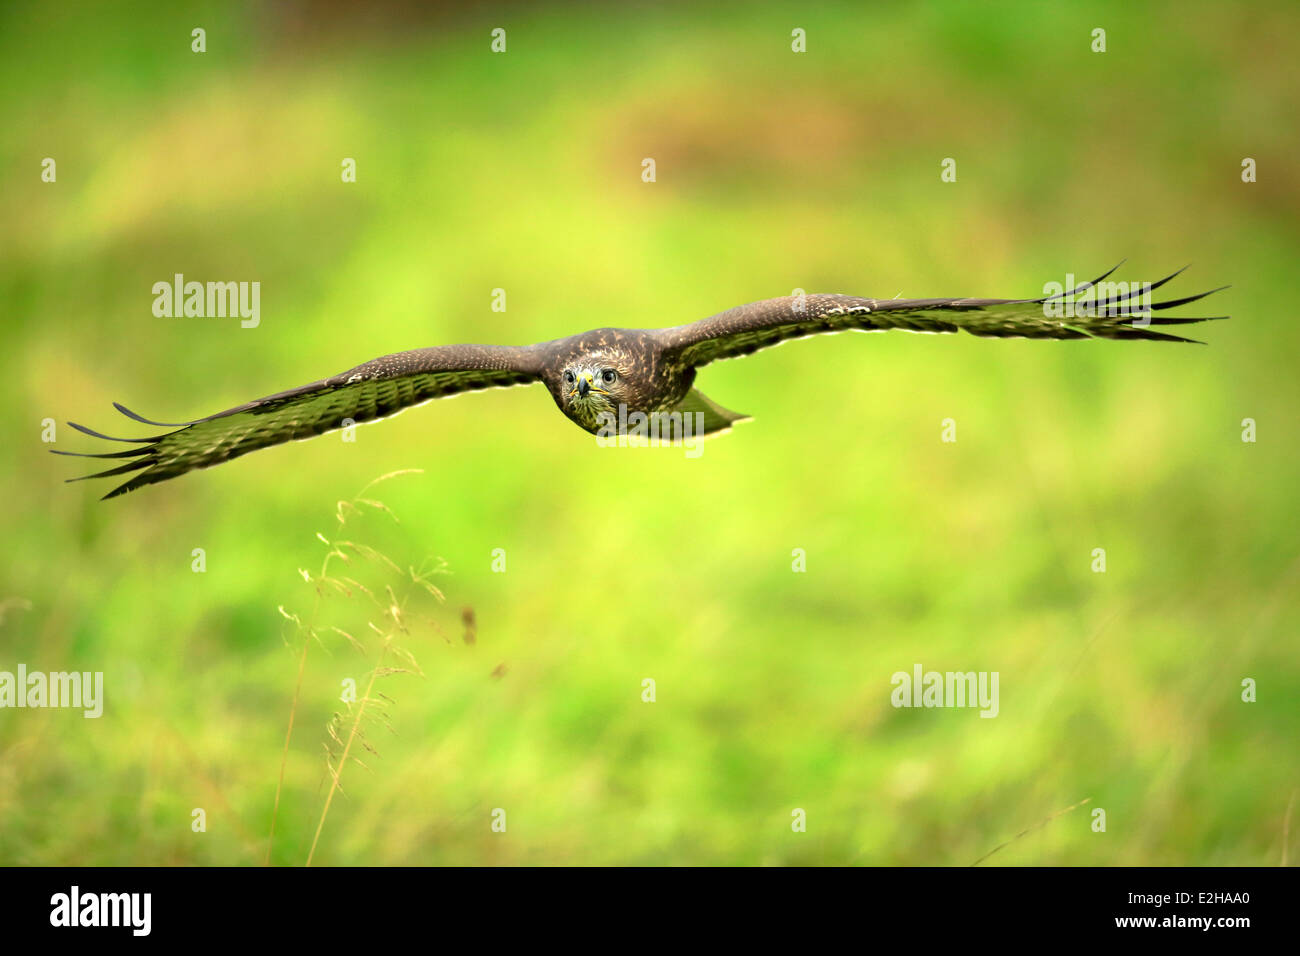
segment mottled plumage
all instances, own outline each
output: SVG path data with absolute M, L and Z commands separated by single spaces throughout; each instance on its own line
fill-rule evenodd
M 1051 308 L 1105 280 L 1107 275 L 1062 294 L 1034 299 L 875 299 L 829 294 L 783 297 L 740 306 L 690 324 L 662 329 L 600 329 L 544 343 L 519 347 L 472 345 L 432 347 L 383 356 L 332 377 L 244 404 L 202 419 L 172 424 L 150 421 L 115 403 L 121 413 L 140 423 L 173 430 L 141 439 L 112 438 L 71 422 L 70 426 L 92 436 L 139 446 L 116 452 L 93 454 L 55 451 L 59 454 L 127 460 L 119 466 L 84 477 L 93 478 L 138 473 L 104 497 L 111 497 L 263 448 L 382 418 L 433 399 L 477 389 L 543 382 L 562 412 L 586 431 L 597 433 L 602 412 L 617 416 L 620 405 L 634 412 L 700 412 L 706 434 L 722 431 L 745 416 L 720 408 L 692 387 L 697 369 L 714 361 L 744 355 L 797 337 L 850 330 L 879 331 L 894 329 L 938 333 L 965 331 L 976 336 L 1063 339 L 1094 338 L 1187 342 L 1194 341 L 1151 328 L 1227 317 L 1169 317 L 1163 311 L 1205 297 L 1206 293 L 1149 305 L 1149 313 L 1137 311 L 1136 292 L 1105 300 L 1094 313 L 1055 318 Z M 1167 283 L 1172 276 L 1146 287 L 1153 290 Z

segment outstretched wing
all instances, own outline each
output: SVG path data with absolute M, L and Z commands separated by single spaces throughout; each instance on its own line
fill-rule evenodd
M 1183 324 L 1228 317 L 1169 317 L 1162 311 L 1201 299 L 1211 292 L 1157 303 L 1143 295 L 1161 287 L 1181 271 L 1149 285 L 1130 284 L 1113 295 L 1085 295 L 1110 275 L 1114 268 L 1101 277 L 1066 292 L 1034 299 L 873 299 L 839 295 L 810 295 L 772 299 L 740 306 L 688 325 L 662 330 L 666 347 L 680 362 L 693 367 L 754 352 L 792 338 L 851 330 L 882 331 L 893 329 L 937 333 L 965 331 L 978 336 L 1065 339 L 1088 338 L 1135 339 L 1187 342 L 1196 341 L 1156 330 L 1150 326 Z
M 542 371 L 536 348 L 466 345 L 420 349 L 383 356 L 332 377 L 244 404 L 196 421 L 179 423 L 151 422 L 115 402 L 116 409 L 137 422 L 176 430 L 146 438 L 114 438 L 69 421 L 70 426 L 93 437 L 139 445 L 123 451 L 94 454 L 59 451 L 55 454 L 128 459 L 126 464 L 70 481 L 140 472 L 104 497 L 109 498 L 198 469 L 209 467 L 261 448 L 309 438 L 342 427 L 347 419 L 358 424 L 383 418 L 430 400 L 467 391 L 531 383 Z

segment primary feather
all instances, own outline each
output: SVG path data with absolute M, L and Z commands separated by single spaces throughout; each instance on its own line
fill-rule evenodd
M 80 431 L 103 439 L 144 444 L 143 448 L 81 457 L 133 458 L 126 464 L 70 481 L 141 472 L 106 495 L 107 499 L 193 470 L 209 467 L 261 448 L 309 438 L 353 423 L 359 424 L 383 418 L 433 399 L 471 390 L 529 383 L 537 379 L 537 366 L 528 349 L 496 346 L 448 346 L 385 355 L 333 377 L 259 399 L 192 422 L 174 423 L 177 430 L 143 439 L 112 438 L 75 423 L 68 423 Z M 141 423 L 173 427 L 143 418 L 116 402 L 121 413 Z

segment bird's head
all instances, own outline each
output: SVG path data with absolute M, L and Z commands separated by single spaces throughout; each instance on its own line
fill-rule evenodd
M 602 351 L 579 356 L 564 366 L 559 379 L 558 389 L 564 410 L 587 427 L 595 427 L 601 414 L 607 412 L 617 416 L 620 403 L 629 404 L 631 382 L 629 376 L 633 368 L 627 357 L 616 351 Z

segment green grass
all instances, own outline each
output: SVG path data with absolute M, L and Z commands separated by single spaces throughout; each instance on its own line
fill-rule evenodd
M 10 505 L 0 510 L 0 597 L 26 600 L 0 623 L 0 668 L 104 670 L 107 704 L 99 721 L 71 711 L 0 711 L 0 863 L 260 865 L 264 858 L 301 645 L 277 607 L 305 614 L 337 504 L 386 471 L 423 469 L 382 489 L 395 515 L 360 515 L 357 534 L 405 567 L 445 559 L 444 595 L 403 641 L 424 674 L 384 677 L 391 731 L 369 731 L 379 755 L 344 771 L 313 864 L 968 864 L 1062 809 L 1091 800 L 1016 839 L 983 864 L 1277 864 L 1300 736 L 1295 475 L 1300 333 L 1291 302 L 1300 236 L 1300 95 L 1289 77 L 1300 16 L 1293 5 L 1045 4 L 911 6 L 575 8 L 349 23 L 323 7 L 293 20 L 253 5 L 147 11 L 8 9 L 1 15 L 0 300 L 5 302 L 0 387 L 10 423 L 0 454 Z M 58 420 L 58 448 L 90 450 L 63 421 L 121 430 L 112 400 L 164 421 L 190 419 L 406 348 L 455 342 L 526 343 L 594 327 L 672 325 L 795 288 L 867 295 L 1034 295 L 1049 281 L 1098 273 L 1127 255 L 1123 278 L 1154 279 L 1192 261 L 1171 291 L 1233 285 L 1207 302 L 1233 320 L 1197 328 L 1210 346 L 1002 341 L 900 334 L 820 337 L 705 369 L 697 384 L 718 403 L 756 416 L 693 460 L 670 448 L 608 452 L 567 422 L 537 386 L 441 401 L 357 432 L 274 449 L 112 501 L 39 440 L 43 419 Z M 363 686 L 380 644 L 372 634 L 365 657 L 328 637 L 306 657 L 271 861 L 305 862 L 330 788 L 324 749 L 344 678 Z M 173 275 L 262 282 L 262 323 L 153 317 L 150 286 Z M 919 662 L 928 669 L 999 671 L 1002 713 L 891 708 L 890 676 Z M 327 600 L 322 620 L 350 631 L 366 622 L 351 602 Z M 508 28 L 509 53 L 487 52 L 492 26 Z M 477 642 L 462 641 L 461 608 L 475 609 Z M 208 53 L 189 52 L 189 30 L 208 29 Z M 788 51 L 793 27 L 808 30 L 808 54 Z M 342 157 L 358 159 L 358 182 L 339 182 Z M 43 157 L 57 158 L 58 183 L 39 181 Z M 1108 53 L 1089 52 L 1095 26 L 1108 29 Z M 957 183 L 940 183 L 942 158 L 957 159 Z M 1240 182 L 1245 156 L 1258 160 L 1259 182 Z M 658 182 L 640 182 L 645 156 L 657 159 Z M 807 551 L 807 573 L 791 573 L 791 549 Z M 1258 702 L 1239 700 L 1245 677 L 1258 680 Z M 958 442 L 939 441 L 944 418 L 956 419 Z M 207 810 L 207 833 L 191 832 L 193 808 Z M 1258 442 L 1241 442 L 1242 419 L 1257 421 Z M 508 290 L 508 312 L 490 311 L 496 287 Z M 1089 570 L 1096 547 L 1107 549 L 1106 574 Z

